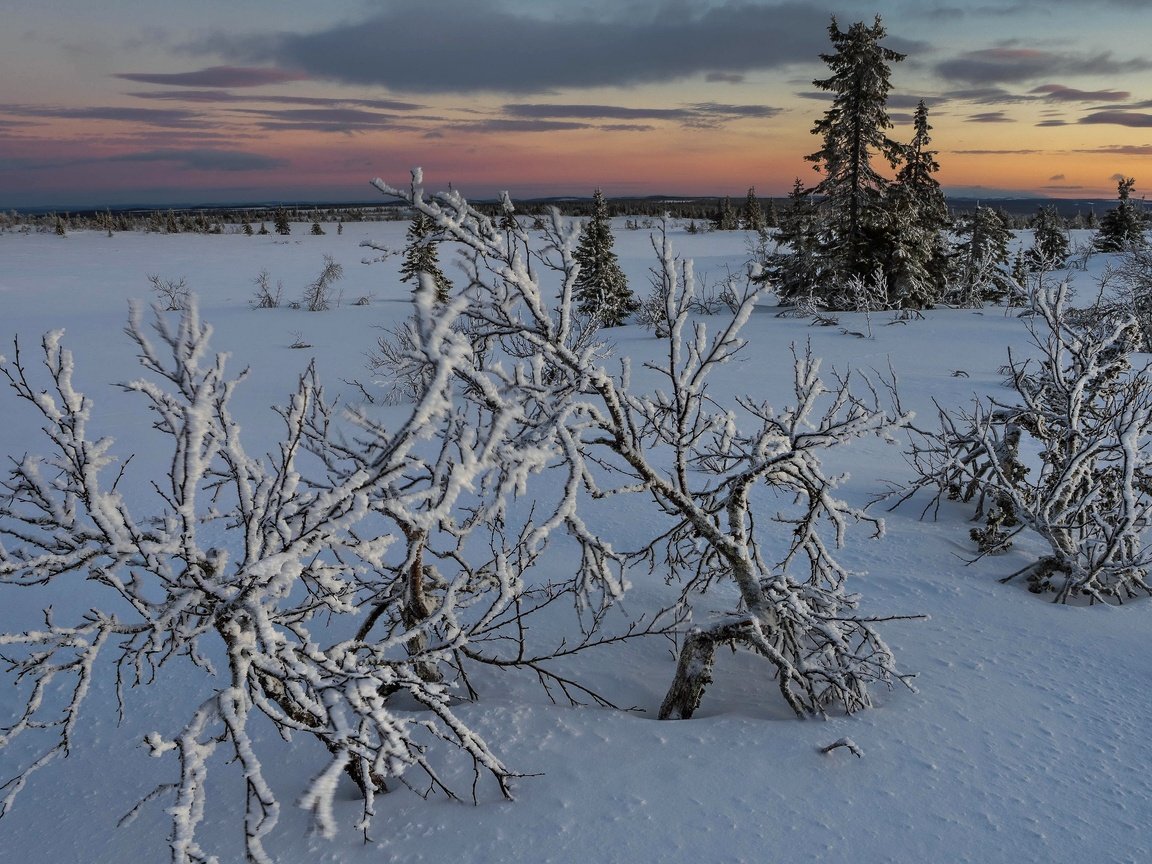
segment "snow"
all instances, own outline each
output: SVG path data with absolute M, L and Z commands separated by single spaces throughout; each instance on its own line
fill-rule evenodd
M 922 521 L 915 502 L 888 514 L 880 540 L 850 528 L 842 558 L 864 614 L 927 615 L 929 620 L 881 624 L 881 634 L 919 690 L 873 691 L 874 709 L 820 721 L 797 722 L 767 677 L 771 666 L 745 653 L 720 652 L 699 712 L 691 721 L 655 721 L 676 657 L 662 638 L 613 646 L 573 657 L 564 672 L 633 711 L 553 705 L 534 679 L 483 670 L 472 683 L 481 695 L 452 709 L 519 777 L 507 802 L 489 777 L 482 778 L 476 807 L 401 787 L 376 799 L 369 837 L 357 829 L 364 808 L 346 777 L 333 781 L 328 752 L 304 735 L 285 743 L 263 726 L 250 742 L 282 807 L 280 823 L 263 842 L 269 856 L 282 864 L 475 861 L 590 862 L 669 861 L 1029 862 L 1146 861 L 1152 852 L 1152 735 L 1152 664 L 1146 663 L 1150 600 L 1120 606 L 1060 607 L 998 580 L 1043 552 L 1043 544 L 1021 537 L 1012 551 L 969 565 L 968 507 L 944 504 L 938 521 Z M 0 353 L 12 360 L 16 333 L 26 362 L 36 364 L 40 335 L 62 328 L 61 344 L 74 353 L 74 385 L 92 398 L 91 429 L 115 438 L 112 454 L 136 454 L 119 491 L 130 502 L 149 494 L 147 479 L 168 467 L 141 399 L 111 385 L 140 377 L 135 347 L 122 333 L 131 300 L 149 301 L 148 274 L 186 280 L 232 371 L 251 368 L 231 407 L 252 454 L 271 447 L 283 424 L 268 408 L 286 402 L 311 358 L 328 393 L 352 405 L 362 401 L 355 379 L 372 388 L 363 353 L 410 312 L 410 287 L 399 282 L 400 255 L 365 266 L 361 239 L 400 249 L 407 223 L 346 224 L 342 235 L 311 236 L 298 224 L 291 237 L 116 234 L 0 235 Z M 175 662 L 150 684 L 127 688 L 121 722 L 107 663 L 96 671 L 69 753 L 33 775 L 0 825 L 5 856 L 28 864 L 167 860 L 171 819 L 163 800 L 146 803 L 123 828 L 116 823 L 159 783 L 176 779 L 169 749 L 205 695 L 183 686 Z M 1027 352 L 1026 323 L 1001 309 L 928 311 L 925 320 L 898 323 L 872 312 L 870 340 L 776 316 L 768 304 L 758 307 L 741 333 L 748 343 L 708 390 L 723 405 L 740 393 L 775 406 L 791 405 L 792 347 L 809 341 L 824 370 L 895 370 L 905 410 L 934 423 L 935 407 L 969 406 L 974 395 L 1005 394 L 1006 345 Z M 196 843 L 223 863 L 243 859 L 244 772 L 201 743 L 195 756 L 211 764 Z M 865 438 L 828 460 L 827 473 L 847 476 L 835 493 L 853 508 L 910 474 L 900 444 Z M 0 589 L 0 633 L 33 630 L 44 624 L 39 609 L 51 602 L 61 622 L 86 609 L 92 586 L 74 582 L 67 593 L 17 586 Z M 344 267 L 343 302 L 328 312 L 250 308 L 254 277 L 263 269 L 295 300 L 323 268 L 326 254 Z M 751 239 L 742 232 L 692 234 L 673 228 L 670 240 L 709 282 L 743 270 Z M 48 449 L 34 413 L 6 392 L 0 396 L 0 453 L 15 459 Z M 626 548 L 653 525 L 650 517 L 623 498 L 581 518 L 615 547 Z M 638 383 L 655 386 L 660 378 L 643 364 L 667 357 L 666 343 L 631 325 L 609 335 Z M 615 222 L 616 252 L 637 296 L 646 296 L 653 256 L 648 231 L 630 231 Z M 632 616 L 660 608 L 674 591 L 639 569 L 621 605 Z M 0 750 L 0 783 L 39 753 L 24 736 Z M 9 677 L 0 687 L 0 726 L 18 721 L 22 702 Z M 436 752 L 436 769 L 468 790 L 472 768 Z M 1074 282 L 1087 299 L 1109 258 L 1098 254 Z M 314 832 L 314 814 L 294 803 L 320 808 L 337 831 L 330 841 Z M 864 316 L 840 315 L 844 330 L 868 332 Z M 558 614 L 545 621 L 558 638 L 573 621 Z M 705 600 L 717 612 L 731 607 L 722 592 Z M 399 406 L 379 409 L 392 425 L 405 417 Z M 445 248 L 439 259 L 450 279 L 458 275 Z

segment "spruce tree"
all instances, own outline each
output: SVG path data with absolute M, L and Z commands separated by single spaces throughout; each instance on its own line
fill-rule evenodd
M 816 207 L 802 181 L 798 177 L 779 216 L 776 237 L 778 251 L 767 258 L 764 276 L 773 286 L 781 304 L 820 301 L 817 295 L 824 276 L 821 252 L 821 219 Z
M 273 214 L 273 230 L 278 234 L 282 236 L 287 236 L 291 234 L 291 227 L 289 222 L 287 210 L 282 206 L 276 208 Z
M 740 214 L 744 229 L 762 232 L 766 229 L 766 221 L 764 212 L 756 196 L 755 187 L 751 186 L 748 190 L 747 195 Z
M 1054 206 L 1040 206 L 1033 222 L 1033 244 L 1026 254 L 1028 265 L 1031 271 L 1061 269 L 1066 266 L 1069 253 L 1068 235 L 1062 219 Z
M 821 208 L 827 212 L 831 232 L 824 252 L 841 279 L 857 276 L 870 279 L 883 264 L 884 203 L 889 183 L 872 165 L 873 155 L 880 156 L 895 168 L 903 149 L 885 133 L 893 126 L 886 110 L 892 63 L 901 61 L 906 56 L 878 44 L 887 35 L 878 15 L 870 28 L 859 21 L 843 32 L 833 16 L 828 32 L 835 52 L 820 55 L 831 71 L 830 77 L 813 81 L 816 88 L 833 94 L 833 103 L 811 131 L 823 139 L 823 148 L 807 156 L 824 177 L 812 191 L 822 198 Z
M 413 282 L 414 289 L 419 286 L 419 273 L 426 273 L 435 281 L 437 302 L 447 303 L 452 284 L 440 268 L 437 249 L 438 241 L 433 235 L 433 222 L 425 213 L 418 211 L 415 216 L 406 233 L 407 241 L 400 270 L 402 282 Z
M 888 248 L 886 275 L 890 293 L 889 301 L 902 307 L 926 308 L 938 301 L 944 289 L 947 258 L 943 233 L 949 222 L 948 210 L 943 192 L 934 174 L 940 170 L 935 151 L 930 149 L 931 141 L 927 107 L 921 100 L 914 115 L 914 139 L 902 149 L 902 164 L 888 193 L 887 218 L 884 233 Z
M 718 204 L 718 208 L 713 220 L 717 230 L 735 230 L 738 226 L 737 218 L 729 197 L 725 196 Z
M 1145 244 L 1143 219 L 1135 204 L 1131 200 L 1131 193 L 1135 183 L 1135 178 L 1121 178 L 1118 182 L 1118 206 L 1107 212 L 1100 221 L 1098 231 L 1094 241 L 1096 249 L 1103 252 L 1115 252 L 1135 248 L 1142 248 Z
M 774 199 L 769 199 L 765 213 L 765 228 L 776 228 L 779 224 L 779 216 L 777 206 Z
M 623 325 L 628 316 L 639 309 L 640 305 L 627 285 L 627 280 L 613 251 L 614 239 L 609 222 L 607 205 L 601 190 L 597 189 L 594 194 L 592 215 L 582 228 L 574 257 L 581 267 L 574 283 L 574 295 L 581 313 L 595 317 L 603 327 Z
M 955 271 L 954 278 L 962 294 L 973 302 L 998 302 L 1011 295 L 1012 279 L 1005 270 L 1009 257 L 1011 234 L 1006 217 L 997 210 L 977 205 L 975 211 L 962 217 L 956 228 L 956 244 L 954 250 Z

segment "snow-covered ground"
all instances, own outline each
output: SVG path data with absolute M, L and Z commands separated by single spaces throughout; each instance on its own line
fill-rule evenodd
M 887 534 L 875 541 L 856 531 L 843 554 L 867 612 L 931 617 L 882 627 L 903 669 L 916 672 L 918 691 L 877 692 L 873 711 L 799 723 L 782 702 L 763 661 L 723 651 L 700 710 L 690 722 L 653 719 L 676 665 L 670 642 L 661 638 L 580 655 L 565 671 L 632 711 L 553 705 L 533 679 L 483 674 L 476 682 L 482 698 L 458 710 L 521 777 L 510 803 L 482 782 L 477 805 L 421 796 L 402 787 L 383 798 L 367 840 L 353 827 L 360 814 L 350 783 L 337 816 L 346 829 L 332 842 L 308 834 L 308 816 L 290 806 L 322 762 L 311 741 L 261 740 L 267 773 L 287 808 L 269 848 L 283 864 L 392 861 L 665 862 L 1140 862 L 1152 860 L 1152 666 L 1146 658 L 1152 606 L 1146 599 L 1118 607 L 1060 607 L 996 579 L 1023 566 L 1039 548 L 1022 539 L 1011 552 L 969 565 L 968 510 L 945 508 L 937 522 L 921 521 L 915 504 L 886 514 Z M 268 407 L 283 403 L 310 357 L 331 394 L 355 403 L 372 380 L 363 358 L 385 327 L 407 316 L 409 288 L 398 281 L 399 255 L 367 266 L 363 239 L 402 249 L 405 223 L 373 223 L 314 238 L 300 224 L 290 237 L 73 233 L 69 236 L 0 234 L 0 353 L 12 358 L 16 333 L 29 360 L 43 331 L 61 328 L 77 357 L 77 384 L 96 400 L 95 422 L 138 460 L 126 494 L 142 494 L 148 470 L 164 470 L 145 411 L 112 385 L 138 375 L 132 346 L 122 334 L 131 298 L 150 300 L 148 274 L 186 281 L 234 367 L 252 367 L 234 406 L 254 452 L 271 445 L 278 422 Z M 172 780 L 173 765 L 150 758 L 142 737 L 181 724 L 191 699 L 172 664 L 163 680 L 127 693 L 127 716 L 119 721 L 109 674 L 99 677 L 72 754 L 34 776 L 0 826 L 0 859 L 30 863 L 166 861 L 169 819 L 159 803 L 120 829 L 116 821 L 159 782 Z M 889 315 L 840 316 L 843 329 L 873 333 L 869 339 L 775 315 L 767 305 L 747 325 L 748 348 L 712 391 L 721 400 L 744 392 L 783 406 L 791 395 L 791 345 L 809 342 L 827 366 L 896 372 L 904 405 L 930 423 L 933 399 L 946 406 L 967 405 L 975 394 L 1003 391 L 1006 345 L 1026 345 L 1022 320 L 999 309 L 929 311 L 924 320 L 893 323 Z M 202 842 L 224 862 L 242 861 L 243 784 L 239 772 L 222 765 L 213 776 Z M 857 506 L 909 472 L 899 447 L 866 440 L 832 461 L 850 474 L 840 494 Z M 328 312 L 250 308 L 254 276 L 265 270 L 292 301 L 320 271 L 327 253 L 344 266 L 341 304 Z M 674 243 L 710 281 L 743 269 L 750 247 L 742 232 L 690 234 L 675 229 Z M 34 628 L 44 601 L 63 609 L 85 609 L 87 586 L 78 579 L 64 596 L 8 587 L 0 589 L 0 633 Z M 0 393 L 0 455 L 46 450 L 37 419 L 8 392 Z M 653 256 L 647 231 L 627 231 L 617 222 L 615 246 L 635 291 L 646 295 Z M 632 615 L 654 609 L 672 595 L 661 579 L 638 571 L 623 604 Z M 612 332 L 615 349 L 636 362 L 656 358 L 661 343 L 639 326 Z M 597 521 L 619 547 L 644 530 L 643 513 L 618 512 Z M 24 765 L 34 742 L 21 738 L 0 753 L 0 783 Z M 0 679 L 0 726 L 16 717 L 22 692 Z M 1074 282 L 1086 298 L 1107 258 L 1096 255 Z M 850 736 L 864 756 L 821 747 Z M 731 598 L 719 593 L 705 601 L 723 611 Z

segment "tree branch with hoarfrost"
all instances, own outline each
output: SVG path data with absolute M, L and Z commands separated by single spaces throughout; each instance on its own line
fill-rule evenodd
M 857 614 L 858 597 L 847 590 L 848 572 L 836 558 L 851 523 L 862 523 L 878 536 L 882 522 L 834 496 L 837 479 L 823 470 L 821 454 L 861 437 L 889 437 L 909 420 L 899 409 L 885 410 L 879 391 L 861 377 L 836 377 L 827 384 L 811 351 L 796 353 L 794 406 L 781 410 L 745 397 L 732 406 L 719 405 L 708 391 L 708 377 L 736 356 L 744 344 L 739 334 L 761 291 L 750 283 L 738 299 L 734 316 L 713 335 L 690 317 L 696 291 L 691 265 L 677 262 L 666 235 L 659 242 L 660 271 L 665 289 L 664 328 L 669 335 L 667 361 L 651 368 L 665 380 L 662 388 L 644 394 L 633 390 L 627 358 L 613 364 L 604 347 L 589 337 L 572 305 L 577 228 L 553 211 L 543 252 L 535 262 L 456 192 L 426 195 L 419 170 L 408 190 L 373 181 L 379 189 L 427 215 L 444 235 L 463 245 L 467 284 L 462 289 L 473 339 L 502 347 L 503 359 L 491 362 L 487 374 L 517 385 L 549 457 L 558 456 L 567 480 L 558 514 L 585 549 L 583 565 L 606 580 L 602 564 L 622 556 L 589 528 L 581 514 L 595 500 L 623 494 L 643 496 L 668 521 L 667 531 L 627 557 L 684 582 L 682 601 L 694 590 L 732 579 L 740 599 L 732 613 L 686 633 L 676 676 L 659 716 L 689 718 L 699 705 L 719 645 L 742 645 L 773 665 L 782 697 L 799 716 L 838 707 L 850 712 L 871 705 L 870 685 L 909 681 L 875 628 L 880 619 Z M 768 557 L 763 524 L 780 526 L 784 552 L 774 560 Z M 762 495 L 773 496 L 778 512 L 757 522 L 756 515 Z
M 1010 382 L 1018 401 L 983 400 L 967 411 L 940 410 L 940 431 L 915 434 L 911 458 L 919 477 L 900 494 L 903 502 L 924 487 L 936 487 L 925 513 L 945 498 L 977 502 L 976 519 L 985 518 L 986 527 L 970 532 L 982 555 L 1002 551 L 1023 531 L 1034 533 L 1048 546 L 1048 552 L 1002 581 L 1023 576 L 1034 593 L 1054 592 L 1057 603 L 1085 597 L 1089 602 L 1120 602 L 1133 596 L 1152 594 L 1148 579 L 1152 558 L 1145 536 L 1152 514 L 1152 389 L 1149 366 L 1133 370 L 1131 357 L 1142 336 L 1135 318 L 1116 315 L 1077 317 L 1067 307 L 1067 287 L 1063 285 L 1033 293 L 1031 335 L 1036 357 L 1023 362 L 1009 357 Z
M 56 332 L 42 340 L 43 372 L 30 368 L 18 342 L 12 361 L 0 368 L 13 393 L 41 415 L 52 454 L 14 459 L 0 495 L 0 582 L 11 586 L 60 585 L 82 578 L 99 587 L 105 600 L 74 622 L 57 621 L 48 609 L 40 626 L 0 636 L 3 656 L 25 698 L 20 714 L 0 732 L 0 747 L 24 735 L 44 741 L 42 752 L 4 784 L 0 815 L 8 812 L 33 773 L 71 752 L 94 676 L 113 675 L 124 712 L 132 709 L 122 685 L 143 683 L 191 664 L 203 698 L 182 728 L 155 732 L 147 738 L 152 755 L 177 759 L 177 774 L 134 810 L 157 798 L 169 798 L 173 862 L 213 860 L 198 838 L 215 753 L 223 753 L 238 769 L 247 792 L 244 825 L 248 861 L 269 862 L 264 842 L 276 825 L 281 807 L 261 765 L 268 743 L 256 728 L 314 737 L 329 753 L 301 800 L 324 835 L 336 831 L 335 789 L 342 773 L 354 781 L 364 798 L 359 827 L 367 832 L 386 781 L 417 768 L 435 790 L 450 791 L 426 755 L 438 738 L 463 751 L 477 774 L 489 774 L 506 796 L 511 773 L 485 742 L 452 711 L 449 689 L 433 673 L 469 640 L 470 629 L 486 630 L 514 601 L 519 589 L 513 568 L 491 568 L 481 580 L 467 567 L 441 580 L 422 616 L 404 616 L 405 592 L 383 588 L 396 515 L 446 519 L 462 490 L 504 442 L 505 411 L 461 438 L 462 419 L 450 395 L 456 370 L 472 362 L 470 345 L 450 329 L 451 318 L 426 291 L 417 295 L 416 344 L 431 369 L 430 382 L 408 417 L 394 429 L 368 425 L 371 459 L 359 459 L 355 471 L 332 471 L 331 409 L 311 367 L 280 414 L 284 428 L 275 451 L 261 458 L 247 453 L 229 406 L 244 376 L 228 377 L 224 355 L 210 353 L 210 333 L 193 305 L 174 323 L 157 308 L 149 331 L 136 309 L 127 329 L 144 369 L 143 377 L 120 386 L 144 402 L 171 453 L 167 476 L 152 483 L 153 499 L 129 500 L 118 488 L 129 466 L 116 460 L 114 441 L 89 434 L 94 403 L 73 385 L 73 359 Z M 386 634 L 368 638 L 364 618 L 384 603 L 392 623 Z M 423 708 L 420 714 L 392 709 L 390 698 L 403 692 Z M 410 478 L 450 476 L 454 489 L 432 489 Z M 454 460 L 456 468 L 446 474 L 435 467 Z

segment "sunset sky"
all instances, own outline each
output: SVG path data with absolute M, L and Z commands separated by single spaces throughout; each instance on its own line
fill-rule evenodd
M 843 0 L 829 4 L 767 0 L 31 0 L 0 0 L 0 208 L 288 200 L 373 200 L 372 176 L 403 184 L 412 166 L 423 166 L 429 187 L 453 186 L 478 199 L 508 188 L 515 197 L 589 193 L 598 185 L 608 194 L 741 195 L 754 183 L 760 195 L 784 195 L 796 176 L 813 183 L 818 177 L 803 157 L 820 146 L 809 130 L 827 105 L 811 83 L 828 72 L 817 55 L 830 49 L 826 28 L 833 13 L 843 27 L 881 14 L 889 35 L 884 44 L 909 56 L 893 69 L 892 137 L 906 141 L 916 100 L 926 99 L 942 169 L 939 178 L 951 195 L 1113 198 L 1118 174 L 1137 177 L 1137 195 L 1152 187 L 1152 3 L 1147 0 Z

